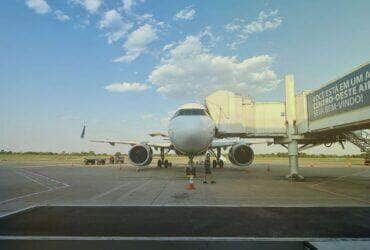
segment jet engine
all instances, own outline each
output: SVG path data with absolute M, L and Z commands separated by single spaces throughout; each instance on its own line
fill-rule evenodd
M 138 144 L 136 145 L 135 145 L 129 150 L 128 155 L 129 158 L 132 163 L 137 166 L 145 166 L 150 164 L 152 160 L 153 156 L 153 152 L 150 146 L 149 146 L 145 144 Z
M 231 163 L 232 163 L 239 166 L 246 166 L 250 165 L 253 161 L 254 157 L 254 153 L 252 149 L 252 148 L 247 145 L 243 144 L 239 144 L 235 145 L 230 148 L 228 156 Z

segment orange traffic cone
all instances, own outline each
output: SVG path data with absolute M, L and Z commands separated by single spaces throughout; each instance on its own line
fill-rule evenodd
M 314 165 L 311 161 L 310 166 L 310 167 L 314 167 Z
M 192 175 L 189 179 L 189 181 L 186 185 L 186 189 L 190 190 L 194 190 L 195 188 L 193 180 L 193 179 Z

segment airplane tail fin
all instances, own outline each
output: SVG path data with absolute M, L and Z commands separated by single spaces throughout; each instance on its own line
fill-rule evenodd
M 84 125 L 83 128 L 82 132 L 80 137 L 82 138 L 80 139 L 84 139 L 85 135 L 86 125 Z

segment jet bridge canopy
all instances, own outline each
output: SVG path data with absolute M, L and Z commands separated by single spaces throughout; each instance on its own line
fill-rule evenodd
M 255 102 L 250 97 L 239 95 L 229 91 L 217 91 L 206 97 L 205 102 L 210 115 L 217 125 L 221 137 L 227 137 L 233 135 L 243 137 L 282 137 L 287 136 L 287 127 L 286 123 L 289 119 L 287 113 L 291 113 L 294 108 L 294 115 L 291 119 L 295 127 L 295 134 L 299 135 L 312 134 L 323 132 L 328 132 L 347 131 L 370 128 L 370 61 L 356 68 L 347 74 L 332 81 L 313 91 L 303 91 L 299 94 L 295 94 L 294 89 L 294 80 L 292 76 L 286 78 L 286 98 L 285 102 Z M 292 81 L 292 86 L 287 86 L 287 81 Z
M 291 171 L 290 177 L 295 176 L 302 177 L 298 175 L 298 150 L 303 150 L 323 143 L 340 142 L 344 140 L 349 140 L 363 150 L 370 156 L 370 140 L 366 138 L 356 138 L 355 133 L 349 134 L 350 131 L 370 128 L 370 61 L 354 69 L 349 73 L 334 80 L 313 91 L 306 91 L 296 94 L 294 88 L 294 78 L 292 74 L 285 77 L 285 102 L 255 102 L 250 98 L 227 91 L 217 91 L 206 97 L 205 101 L 207 109 L 218 128 L 217 136 L 222 138 L 231 137 L 254 138 L 273 138 L 275 143 L 284 145 L 288 149 Z M 298 144 L 305 144 L 299 149 Z
M 248 137 L 277 137 L 284 136 L 286 132 L 285 125 L 285 104 L 282 102 L 255 102 L 249 97 L 244 97 L 229 91 L 218 91 L 206 97 L 206 106 L 212 118 L 215 122 L 218 128 L 221 137 L 233 136 Z

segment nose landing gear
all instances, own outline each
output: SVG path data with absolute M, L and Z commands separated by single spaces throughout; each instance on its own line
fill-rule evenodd
M 172 167 L 172 163 L 170 162 L 166 159 L 165 160 L 159 159 L 157 163 L 157 167 L 161 168 L 162 166 L 166 168 L 171 167 Z
M 194 156 L 189 156 L 189 160 L 188 165 L 186 168 L 186 176 L 190 177 L 191 176 L 195 177 L 196 175 L 196 169 L 195 169 L 193 160 Z
M 225 167 L 224 166 L 224 164 L 223 160 L 219 159 L 220 160 L 213 160 L 212 163 L 212 167 L 215 168 L 218 166 L 221 168 Z
M 166 168 L 171 167 L 172 167 L 172 163 L 170 162 L 166 159 L 165 158 L 164 152 L 164 148 L 161 148 L 160 151 L 160 158 L 157 163 L 157 167 L 161 168 L 162 166 Z

